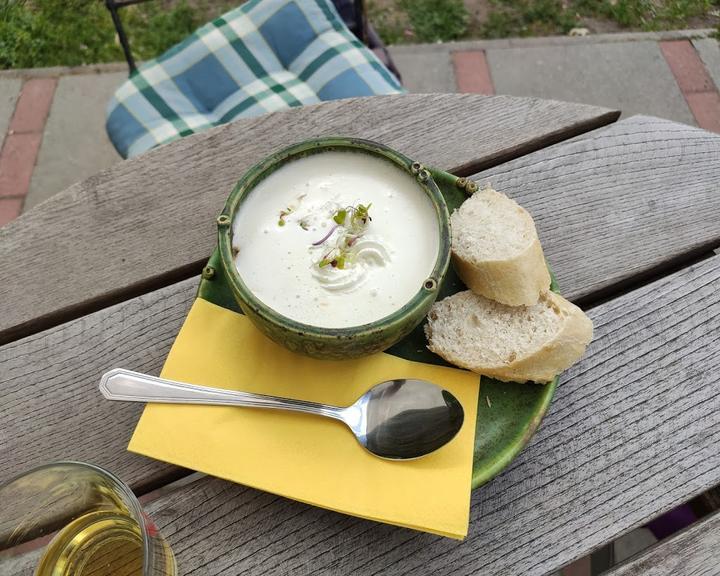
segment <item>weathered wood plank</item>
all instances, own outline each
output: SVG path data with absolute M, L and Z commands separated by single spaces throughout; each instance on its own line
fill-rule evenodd
M 535 216 L 543 246 L 561 285 L 582 300 L 623 283 L 635 282 L 677 262 L 720 246 L 720 135 L 661 119 L 636 116 L 594 133 L 520 158 L 474 176 L 481 184 L 487 182 L 516 199 Z M 577 264 L 592 255 L 593 269 Z
M 630 559 L 607 573 L 607 576 L 716 576 L 720 571 L 720 511 L 713 514 L 668 539 L 653 546 L 638 556 Z
M 216 479 L 205 478 L 148 504 L 148 509 L 174 549 L 183 572 L 202 575 L 265 574 L 438 574 L 459 576 L 473 574 L 546 574 L 720 482 L 720 409 L 720 257 L 715 257 L 590 310 L 597 333 L 585 358 L 565 375 L 547 417 L 530 445 L 503 474 L 473 494 L 470 534 L 463 543 L 374 523 L 315 508 Z
M 141 371 L 157 374 L 186 315 L 197 288 L 198 279 L 190 279 L 154 293 L 144 295 L 55 328 L 0 347 L 0 463 L 0 483 L 29 468 L 55 460 L 81 460 L 107 467 L 141 492 L 182 473 L 179 469 L 126 451 L 127 443 L 143 407 L 133 403 L 108 404 L 96 390 L 100 375 L 115 366 L 132 366 Z
M 149 153 L 117 165 L 67 189 L 0 230 L 0 342 L 6 342 L 193 274 L 210 252 L 215 240 L 215 218 L 235 182 L 248 167 L 282 146 L 312 137 L 341 134 L 378 140 L 428 164 L 442 168 L 470 172 L 614 121 L 619 113 L 597 107 L 531 99 L 469 95 L 404 95 L 330 102 L 236 122 L 163 146 Z
M 177 548 L 212 562 L 196 571 L 215 570 L 214 555 L 233 551 L 228 560 L 238 565 L 239 543 L 254 533 L 239 532 L 247 521 L 237 518 L 235 509 L 243 509 L 249 523 L 272 530 L 257 537 L 268 550 L 275 539 L 288 551 L 282 558 L 301 573 L 312 571 L 315 562 L 303 548 L 319 556 L 320 571 L 365 572 L 392 570 L 405 571 L 415 560 L 439 573 L 470 560 L 458 573 L 474 572 L 474 562 L 490 573 L 503 570 L 538 573 L 559 565 L 717 482 L 717 454 L 708 454 L 717 422 L 717 398 L 706 396 L 717 383 L 718 343 L 708 338 L 718 332 L 717 264 L 701 264 L 660 283 L 599 307 L 593 314 L 599 331 L 590 356 L 570 373 L 570 381 L 562 385 L 550 416 L 529 448 L 504 475 L 474 496 L 473 529 L 468 543 L 458 545 L 322 511 L 217 481 L 203 481 L 188 488 L 208 500 L 208 508 L 187 509 L 182 491 L 160 502 L 169 535 L 184 531 Z M 0 403 L 0 445 L 3 461 L 22 468 L 57 457 L 89 458 L 108 466 L 136 485 L 163 477 L 163 466 L 123 452 L 138 412 L 117 413 L 86 401 L 102 370 L 117 364 L 156 373 L 193 295 L 193 280 L 122 304 L 1 348 L 0 377 L 3 395 L 11 379 L 13 410 Z M 202 549 L 190 535 L 195 518 L 204 531 L 198 535 L 217 549 Z M 252 542 L 248 549 L 262 560 L 255 570 L 262 571 L 274 561 Z M 290 528 L 324 534 L 320 540 L 294 540 Z M 14 441 L 31 423 L 36 435 L 22 442 Z M 52 396 L 55 409 L 42 412 L 46 397 Z M 505 543 L 515 540 L 521 550 L 504 551 Z M 590 254 L 578 266 L 596 267 Z M 272 520 L 284 524 L 279 532 L 266 523 Z M 28 422 L 26 414 L 39 413 L 37 421 Z M 658 438 L 670 438 L 666 445 L 651 443 Z M 187 520 L 169 518 L 173 509 Z M 282 512 L 297 514 L 297 523 Z M 42 388 L 32 382 L 51 382 Z M 364 545 L 371 551 L 362 559 Z M 210 527 L 221 536 L 209 536 Z M 108 442 L 108 428 L 115 437 Z M 30 394 L 40 389 L 45 396 Z
M 58 458 L 89 459 L 100 464 L 109 463 L 118 474 L 140 490 L 177 472 L 163 465 L 126 453 L 125 448 L 140 409 L 129 405 L 121 407 L 104 403 L 94 393 L 99 375 L 111 367 L 122 366 L 157 374 L 193 296 L 194 279 L 176 286 L 168 287 L 0 348 L 0 390 L 12 403 L 0 403 L 0 456 L 7 465 L 0 471 L 0 481 L 30 466 Z M 587 253 L 575 254 L 577 261 L 560 268 L 563 292 L 572 300 L 583 294 L 584 287 L 573 280 L 576 274 L 594 285 L 604 282 L 606 254 L 588 248 Z M 567 208 L 568 216 L 557 214 L 553 204 L 541 204 L 534 211 L 544 243 L 549 246 L 548 257 L 555 267 L 555 253 L 551 246 L 561 244 L 566 233 L 562 217 L 571 217 L 574 210 Z M 588 238 L 612 234 L 615 224 L 589 219 L 585 230 Z M 671 243 L 677 232 L 660 219 L 656 223 L 656 241 L 663 244 Z M 636 253 L 639 260 L 646 251 L 654 255 L 654 249 L 642 237 L 628 240 L 627 250 Z M 625 219 L 641 219 L 645 213 L 645 204 L 630 204 L 625 214 Z M 586 196 L 567 191 L 565 205 L 582 209 Z M 626 261 L 620 261 L 614 271 L 623 276 L 631 272 Z M 665 204 L 664 188 L 652 192 L 656 204 Z M 113 434 L 109 435 L 97 423 L 111 422 Z M 694 215 L 689 209 L 686 217 L 701 220 L 704 216 L 700 210 Z M 42 426 L 27 426 L 31 413 Z M 618 234 L 623 233 L 624 219 L 618 222 Z M 76 407 L 79 398 L 87 409 Z M 47 399 L 51 407 L 43 406 Z
M 0 551 L 0 568 L 3 574 L 15 576 L 33 576 L 36 568 L 42 556 L 42 548 L 22 553 L 17 552 L 17 556 L 9 556 L 9 551 Z

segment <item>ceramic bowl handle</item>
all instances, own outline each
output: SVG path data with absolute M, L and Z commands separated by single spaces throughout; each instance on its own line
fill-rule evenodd
M 461 192 L 467 196 L 470 196 L 478 190 L 478 184 L 474 181 L 465 177 L 459 177 L 445 171 L 434 168 L 426 168 L 438 186 L 447 197 L 447 194 Z

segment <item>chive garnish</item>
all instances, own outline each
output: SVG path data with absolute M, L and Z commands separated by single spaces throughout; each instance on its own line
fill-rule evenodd
M 288 215 L 292 213 L 294 209 L 290 205 L 283 210 L 281 210 L 279 215 L 278 226 L 283 226 L 286 224 L 285 219 Z
M 342 231 L 337 236 L 335 247 L 318 262 L 318 267 L 323 268 L 329 265 L 334 268 L 345 269 L 353 263 L 354 253 L 351 249 L 363 235 L 369 223 L 372 219 L 369 214 L 370 205 L 359 204 L 355 206 L 348 206 L 335 212 L 332 217 L 335 223 L 323 238 L 313 243 L 313 247 L 324 244 L 338 228 L 342 227 Z
M 333 216 L 333 220 L 339 225 L 340 225 L 344 224 L 346 216 L 347 216 L 347 210 L 343 209 L 337 211 L 335 215 Z

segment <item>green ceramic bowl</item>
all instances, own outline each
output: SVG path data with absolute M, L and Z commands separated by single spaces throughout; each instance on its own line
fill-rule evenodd
M 323 359 L 344 359 L 358 357 L 385 350 L 401 340 L 423 320 L 437 296 L 448 268 L 450 256 L 450 231 L 448 207 L 432 173 L 419 163 L 381 144 L 365 140 L 337 137 L 328 137 L 295 144 L 268 157 L 250 169 L 239 181 L 231 193 L 218 220 L 218 244 L 222 268 L 229 282 L 231 292 L 242 310 L 264 334 L 292 351 Z M 234 262 L 232 243 L 232 223 L 239 208 L 257 184 L 280 167 L 299 158 L 330 151 L 347 151 L 371 155 L 393 164 L 413 177 L 435 207 L 439 236 L 439 249 L 432 272 L 410 301 L 392 314 L 371 323 L 346 328 L 330 329 L 297 322 L 279 313 L 262 302 L 249 289 L 238 272 Z
M 481 377 L 477 417 L 475 429 L 472 487 L 476 488 L 486 483 L 507 467 L 533 436 L 549 406 L 558 383 L 557 378 L 545 386 L 503 382 Z M 236 294 L 229 277 L 225 272 L 219 250 L 215 250 L 203 271 L 197 297 L 236 313 L 241 312 Z M 427 349 L 422 325 L 418 325 L 414 330 L 387 350 L 389 354 L 412 361 L 445 366 L 449 366 L 445 361 Z M 458 209 L 468 195 L 478 188 L 473 182 L 436 169 L 427 167 L 432 179 L 439 187 L 450 210 Z M 447 271 L 437 297 L 441 299 L 466 289 L 451 267 Z M 559 294 L 559 289 L 551 272 L 551 289 Z

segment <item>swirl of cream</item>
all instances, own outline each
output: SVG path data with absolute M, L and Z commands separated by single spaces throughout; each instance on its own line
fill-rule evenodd
M 331 292 L 349 293 L 360 287 L 366 280 L 369 272 L 372 268 L 383 267 L 390 261 L 390 256 L 386 248 L 377 240 L 370 237 L 361 237 L 353 246 L 351 261 L 349 265 L 342 269 L 329 266 L 320 267 L 316 264 L 312 264 L 312 275 L 321 287 Z

